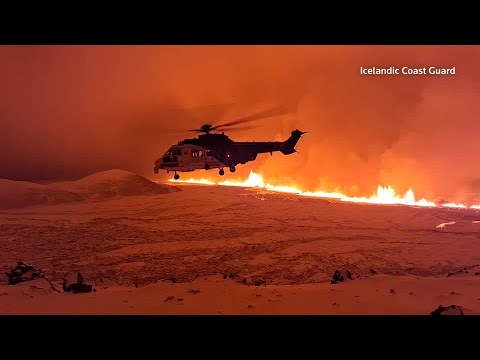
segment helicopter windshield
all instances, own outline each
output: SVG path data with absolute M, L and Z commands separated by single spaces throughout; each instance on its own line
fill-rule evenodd
M 181 155 L 181 151 L 179 148 L 173 147 L 172 147 L 163 155 L 162 160 L 163 163 L 168 163 L 177 162 L 178 160 L 177 155 Z

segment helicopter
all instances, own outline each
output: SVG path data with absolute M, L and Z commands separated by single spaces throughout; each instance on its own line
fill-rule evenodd
M 252 142 L 235 142 L 223 132 L 219 133 L 215 131 L 227 129 L 232 126 L 265 118 L 285 114 L 281 108 L 275 108 L 220 125 L 205 124 L 197 129 L 187 131 L 200 134 L 197 138 L 185 139 L 170 147 L 163 155 L 154 162 L 154 173 L 158 174 L 159 170 L 165 170 L 169 173 L 174 171 L 174 179 L 178 180 L 181 176 L 177 172 L 191 172 L 197 170 L 204 170 L 219 169 L 219 175 L 223 176 L 225 172 L 224 168 L 228 168 L 231 173 L 235 173 L 237 165 L 256 160 L 258 153 L 272 153 L 278 151 L 285 155 L 289 155 L 297 152 L 295 147 L 301 136 L 307 133 L 297 129 L 292 131 L 290 137 L 284 141 Z M 230 130 L 238 130 L 246 128 L 237 127 Z

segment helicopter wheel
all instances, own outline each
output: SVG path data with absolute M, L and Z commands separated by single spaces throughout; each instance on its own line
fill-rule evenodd
M 175 180 L 178 180 L 180 178 L 179 174 L 175 174 L 174 177 Z
M 231 173 L 234 173 L 236 170 L 235 166 L 230 166 L 229 169 Z
M 224 175 L 224 170 L 222 169 L 219 170 L 219 175 L 222 176 Z

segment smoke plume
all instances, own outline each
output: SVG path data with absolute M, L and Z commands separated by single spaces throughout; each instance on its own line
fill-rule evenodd
M 196 136 L 182 130 L 197 128 L 205 123 L 218 124 L 278 105 L 288 107 L 290 114 L 258 122 L 254 130 L 227 133 L 232 139 L 240 141 L 285 140 L 295 128 L 308 132 L 298 143 L 298 155 L 260 155 L 257 161 L 239 166 L 235 177 L 246 176 L 251 169 L 261 172 L 270 183 L 282 185 L 296 185 L 305 190 L 340 190 L 351 195 L 370 195 L 378 185 L 391 185 L 402 193 L 411 187 L 418 196 L 434 199 L 447 197 L 462 202 L 480 191 L 480 179 L 477 156 L 480 152 L 478 110 L 480 48 L 462 46 L 108 46 L 1 46 L 0 51 L 0 162 L 0 178 L 40 181 L 78 178 L 100 170 L 120 168 L 152 177 L 153 161 L 171 145 L 186 137 Z M 418 76 L 360 75 L 360 67 L 456 67 L 454 76 Z M 208 176 L 218 177 L 215 171 Z

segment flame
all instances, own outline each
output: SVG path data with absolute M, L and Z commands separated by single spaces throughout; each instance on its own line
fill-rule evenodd
M 453 208 L 467 208 L 467 206 L 462 204 L 450 203 L 445 204 L 441 205 L 444 207 Z M 474 204 L 473 206 L 475 206 Z
M 412 190 L 408 190 L 404 196 L 398 195 L 392 187 L 386 187 L 378 186 L 376 193 L 369 197 L 351 197 L 341 194 L 332 194 L 321 192 L 307 193 L 301 194 L 303 195 L 321 197 L 334 197 L 346 202 L 366 203 L 375 204 L 400 205 L 404 205 L 428 207 L 435 207 L 436 204 L 423 198 L 417 201 Z
M 210 181 L 206 179 L 198 179 L 200 180 L 194 179 L 190 179 L 186 180 L 168 180 L 171 182 L 177 182 L 194 184 L 211 185 L 216 185 L 216 183 L 212 181 Z
M 423 207 L 439 207 L 469 209 L 480 209 L 480 205 L 475 205 L 467 206 L 462 204 L 450 203 L 438 205 L 431 201 L 424 199 L 416 200 L 413 190 L 409 189 L 403 196 L 399 194 L 390 186 L 385 187 L 378 185 L 376 193 L 368 197 L 351 197 L 338 192 L 326 192 L 322 191 L 308 192 L 303 191 L 295 187 L 273 185 L 266 183 L 261 175 L 251 171 L 248 178 L 244 181 L 236 181 L 228 180 L 220 182 L 214 182 L 206 179 L 170 180 L 168 182 L 179 183 L 184 183 L 208 185 L 231 186 L 253 188 L 262 188 L 270 191 L 294 194 L 302 196 L 333 199 L 346 202 L 391 205 L 403 205 Z

